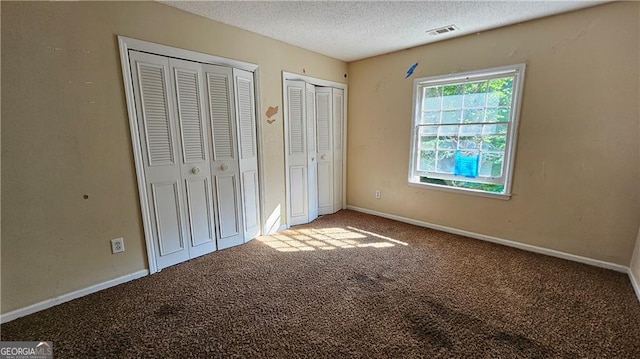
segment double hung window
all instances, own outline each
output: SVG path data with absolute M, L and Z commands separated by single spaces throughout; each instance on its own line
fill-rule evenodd
M 409 183 L 509 197 L 510 192 L 519 113 L 525 64 L 469 72 L 415 79 L 414 84 L 414 113 L 411 157 Z

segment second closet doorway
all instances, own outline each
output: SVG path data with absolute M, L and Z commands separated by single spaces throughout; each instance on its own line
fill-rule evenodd
M 344 166 L 346 121 L 345 120 L 346 108 L 345 93 L 346 85 L 285 73 L 284 78 L 284 103 L 285 153 L 287 213 L 287 225 L 292 226 L 311 222 L 319 216 L 334 213 L 343 208 L 346 202 L 344 198 L 345 174 Z

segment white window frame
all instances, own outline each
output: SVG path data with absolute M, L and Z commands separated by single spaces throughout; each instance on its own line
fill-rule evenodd
M 518 127 L 522 97 L 526 63 L 518 64 L 444 75 L 435 76 L 413 79 L 413 112 L 409 170 L 408 179 L 409 185 L 481 196 L 508 200 L 511 196 L 514 163 L 518 132 Z M 504 123 L 508 124 L 505 153 L 503 163 L 502 178 L 486 179 L 479 181 L 460 176 L 439 174 L 432 178 L 470 182 L 504 184 L 504 193 L 497 193 L 460 187 L 420 182 L 420 178 L 425 176 L 423 171 L 418 171 L 419 150 L 419 130 L 421 125 L 422 113 L 423 88 L 442 85 L 457 84 L 499 78 L 508 76 L 514 76 L 511 108 L 509 121 Z

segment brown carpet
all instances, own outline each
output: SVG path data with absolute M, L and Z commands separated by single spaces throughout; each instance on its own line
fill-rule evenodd
M 584 265 L 350 211 L 343 211 L 279 234 L 260 238 L 242 246 L 218 252 L 166 269 L 157 274 L 102 291 L 2 325 L 1 340 L 53 340 L 55 358 L 294 358 L 360 357 L 365 358 L 640 358 L 640 305 L 625 274 Z

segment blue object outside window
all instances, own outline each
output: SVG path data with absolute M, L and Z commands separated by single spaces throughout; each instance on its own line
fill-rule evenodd
M 455 156 L 454 175 L 464 176 L 467 177 L 474 178 L 478 176 L 479 158 L 479 154 L 477 155 L 467 156 L 463 155 L 461 151 L 457 149 Z

